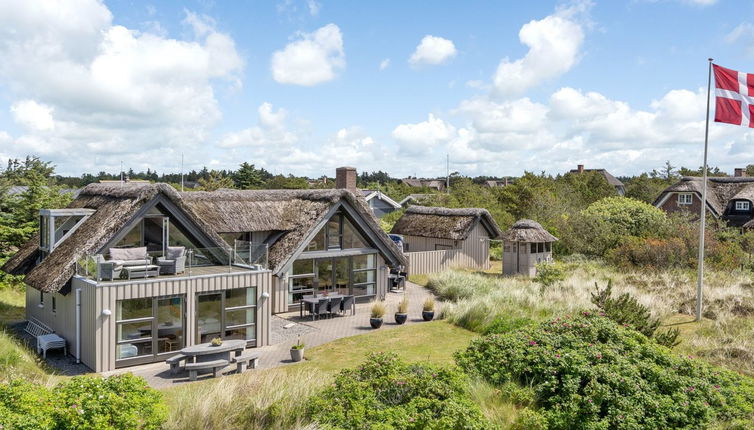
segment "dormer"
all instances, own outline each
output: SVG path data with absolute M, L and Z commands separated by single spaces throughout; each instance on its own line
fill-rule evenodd
M 39 212 L 39 234 L 40 240 L 39 245 L 40 257 L 40 261 L 50 254 L 53 250 L 76 230 L 88 218 L 95 213 L 95 209 L 77 208 L 67 208 L 65 209 L 41 209 Z

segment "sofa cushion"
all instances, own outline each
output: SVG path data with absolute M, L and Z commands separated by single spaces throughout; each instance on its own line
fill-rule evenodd
M 144 260 L 147 256 L 147 251 L 146 247 L 138 247 L 134 248 L 109 248 L 110 258 L 113 260 L 129 261 L 132 260 Z
M 165 259 L 171 260 L 175 260 L 184 255 L 185 253 L 185 247 L 181 246 L 172 247 L 168 246 L 167 249 L 165 256 Z

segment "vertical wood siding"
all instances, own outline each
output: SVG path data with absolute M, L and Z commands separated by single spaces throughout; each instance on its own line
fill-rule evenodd
M 403 237 L 409 245 L 409 251 L 405 254 L 409 263 L 408 270 L 409 274 L 425 274 L 434 273 L 454 267 L 478 269 L 489 269 L 489 235 L 479 222 L 464 241 L 458 241 L 457 247 L 454 240 L 407 236 Z M 435 250 L 435 245 L 453 245 L 456 249 Z
M 272 274 L 268 271 L 263 272 L 246 272 L 204 277 L 103 285 L 82 288 L 82 358 L 86 359 L 85 364 L 99 372 L 115 369 L 116 306 L 118 300 L 177 295 L 185 295 L 186 317 L 184 332 L 187 346 L 196 343 L 195 322 L 195 297 L 197 293 L 249 287 L 257 287 L 257 318 L 256 327 L 257 347 L 269 344 L 270 319 L 272 308 Z M 108 316 L 101 315 L 104 309 L 112 310 L 112 315 Z M 262 297 L 264 292 L 271 296 L 267 300 Z M 93 332 L 93 336 L 84 334 Z M 87 289 L 93 290 L 93 295 Z

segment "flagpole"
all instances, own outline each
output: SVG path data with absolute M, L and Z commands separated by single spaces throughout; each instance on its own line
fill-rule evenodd
M 706 219 L 706 206 L 708 158 L 709 117 L 712 65 L 713 58 L 708 58 L 708 81 L 706 111 L 705 138 L 704 145 L 703 178 L 700 218 L 699 250 L 696 309 L 696 321 L 701 321 L 702 317 L 703 303 L 703 286 L 704 264 L 704 252 L 705 236 L 704 238 Z

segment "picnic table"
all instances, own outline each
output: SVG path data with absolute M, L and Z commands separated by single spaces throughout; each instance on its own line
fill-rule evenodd
M 189 357 L 188 361 L 195 363 L 198 361 L 212 361 L 222 357 L 230 362 L 232 361 L 232 353 L 235 352 L 240 353 L 246 348 L 246 340 L 235 339 L 233 340 L 224 340 L 220 346 L 214 346 L 210 343 L 206 343 L 189 346 L 180 350 L 181 354 Z

